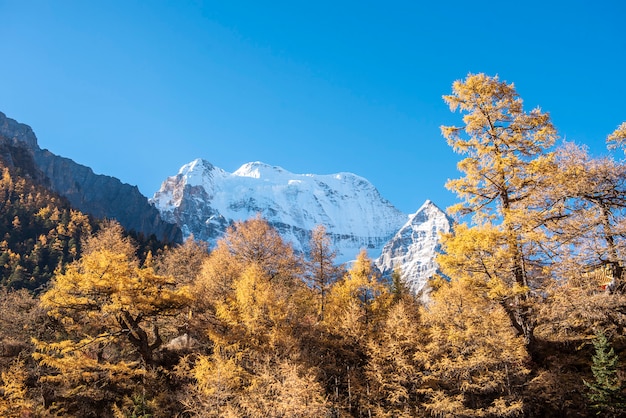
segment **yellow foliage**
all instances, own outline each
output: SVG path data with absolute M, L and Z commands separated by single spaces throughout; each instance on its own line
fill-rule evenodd
M 423 366 L 416 358 L 416 353 L 422 349 L 426 336 L 417 311 L 417 303 L 407 298 L 400 300 L 394 305 L 390 309 L 384 324 L 378 336 L 368 341 L 367 345 L 369 361 L 366 367 L 366 375 L 370 384 L 370 393 L 369 400 L 372 408 L 377 416 L 386 417 L 408 417 L 420 415 L 421 403 L 417 389 L 423 384 L 424 378 L 422 371 Z
M 245 371 L 241 366 L 242 357 L 230 356 L 223 350 L 216 350 L 211 357 L 201 356 L 191 370 L 196 384 L 192 385 L 184 402 L 189 410 L 199 416 L 214 417 L 238 417 L 242 416 L 285 417 L 319 417 L 328 415 L 328 407 L 321 387 L 313 375 L 307 372 L 303 367 L 285 360 L 279 360 L 270 355 L 259 358 L 252 373 Z
M 354 263 L 342 280 L 335 283 L 331 288 L 328 296 L 327 311 L 324 320 L 328 327 L 338 333 L 347 335 L 357 340 L 365 339 L 371 331 L 377 328 L 392 300 L 392 296 L 387 288 L 380 281 L 377 273 L 365 250 L 361 250 Z
M 506 313 L 500 304 L 491 301 L 484 292 L 476 292 L 473 282 L 464 280 L 452 280 L 449 285 L 440 287 L 432 296 L 432 301 L 421 313 L 424 325 L 428 332 L 428 344 L 415 355 L 425 366 L 430 388 L 440 388 L 436 390 L 428 388 L 419 390 L 427 397 L 426 408 L 436 416 L 454 416 L 453 411 L 462 416 L 515 416 L 522 412 L 522 400 L 517 390 L 530 371 L 524 366 L 528 359 L 523 338 L 517 336 Z
M 527 293 L 528 288 L 519 284 L 512 273 L 514 265 L 514 253 L 507 245 L 507 234 L 499 227 L 489 223 L 471 228 L 464 224 L 456 225 L 454 233 L 446 234 L 442 237 L 443 252 L 437 256 L 437 261 L 443 274 L 449 277 L 471 283 L 475 292 L 484 294 L 495 300 L 503 301 Z
M 626 154 L 626 122 L 624 122 L 612 133 L 607 137 L 607 143 L 610 149 L 618 148 L 619 147 L 623 148 L 623 149 Z
M 87 240 L 82 258 L 68 266 L 64 272 L 57 272 L 48 290 L 41 297 L 41 305 L 64 326 L 64 330 L 56 341 L 33 340 L 36 351 L 33 356 L 48 373 L 42 376 L 41 381 L 51 383 L 58 387 L 61 395 L 71 403 L 75 393 L 80 393 L 80 398 L 113 402 L 120 393 L 132 394 L 138 378 L 145 375 L 146 366 L 152 366 L 154 361 L 153 353 L 162 343 L 159 327 L 167 317 L 179 314 L 190 304 L 192 296 L 188 286 L 179 286 L 173 278 L 156 274 L 152 267 L 140 266 L 131 241 L 123 237 L 121 228 L 116 224 L 111 224 L 103 229 L 95 236 Z
M 29 396 L 26 386 L 27 375 L 23 361 L 14 361 L 7 371 L 2 372 L 0 376 L 0 416 L 7 418 L 18 418 L 31 416 L 35 409 L 35 404 Z

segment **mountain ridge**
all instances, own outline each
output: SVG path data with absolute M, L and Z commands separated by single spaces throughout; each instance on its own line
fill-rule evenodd
M 176 225 L 163 222 L 158 212 L 139 191 L 137 187 L 124 183 L 113 177 L 94 173 L 91 168 L 77 163 L 70 159 L 56 155 L 46 149 L 40 148 L 35 134 L 31 127 L 8 117 L 0 111 L 0 143 L 7 151 L 1 154 L 8 164 L 13 164 L 17 149 L 27 152 L 32 156 L 36 166 L 44 177 L 41 181 L 53 191 L 68 199 L 72 206 L 81 211 L 99 218 L 107 218 L 116 219 L 125 228 L 148 236 L 152 234 L 167 242 L 181 242 L 182 234 Z
M 361 246 L 370 249 L 377 248 L 392 236 L 398 227 L 406 222 L 406 216 L 382 197 L 371 183 L 359 176 L 349 173 L 339 173 L 327 175 L 303 174 L 294 174 L 280 167 L 257 162 L 243 164 L 239 169 L 229 173 L 202 159 L 197 159 L 181 167 L 177 175 L 168 177 L 150 201 L 161 211 L 164 219 L 178 224 L 185 234 L 213 243 L 225 232 L 225 228 L 234 220 L 245 220 L 259 213 L 271 223 L 292 242 L 297 251 L 306 252 L 310 231 L 318 224 L 324 224 L 335 245 L 352 241 L 355 252 L 348 257 L 354 257 Z M 339 261 L 348 261 L 343 246 L 338 245 Z

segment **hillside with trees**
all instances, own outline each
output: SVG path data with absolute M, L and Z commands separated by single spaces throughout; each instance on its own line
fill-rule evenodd
M 98 227 L 71 210 L 53 219 L 68 219 L 52 226 L 50 199 L 37 200 L 25 180 L 6 170 L 3 179 L 3 217 L 7 259 L 19 259 L 36 284 L 5 277 L 0 297 L 0 416 L 13 417 L 546 417 L 626 417 L 626 291 L 624 267 L 626 256 L 626 165 L 626 122 L 609 135 L 606 142 L 613 154 L 594 158 L 583 145 L 560 141 L 548 114 L 538 109 L 526 110 L 513 85 L 481 73 L 453 83 L 452 94 L 443 97 L 452 110 L 462 113 L 462 125 L 441 127 L 444 137 L 461 158 L 458 167 L 462 175 L 446 185 L 459 196 L 459 203 L 449 210 L 459 220 L 453 232 L 442 237 L 443 253 L 437 258 L 442 275 L 432 279 L 427 294 L 411 295 L 396 274 L 391 282 L 383 281 L 364 250 L 350 266 L 338 266 L 323 226 L 316 229 L 307 256 L 300 255 L 261 217 L 234 223 L 214 249 L 192 239 L 174 247 L 140 244 L 114 222 L 101 222 Z M 35 273 L 34 248 L 15 246 L 26 237 L 12 238 L 35 222 L 26 213 L 36 214 L 47 227 L 46 242 L 68 237 L 43 276 Z
M 56 269 L 76 259 L 81 253 L 81 240 L 95 228 L 95 222 L 87 216 L 71 208 L 69 202 L 52 192 L 42 184 L 45 180 L 32 162 L 32 157 L 23 149 L 11 146 L 9 162 L 6 158 L 0 159 L 0 233 L 2 241 L 0 243 L 0 285 L 16 289 L 25 288 L 35 292 L 50 281 Z

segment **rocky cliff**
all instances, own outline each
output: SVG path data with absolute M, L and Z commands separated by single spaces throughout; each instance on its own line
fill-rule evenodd
M 175 225 L 163 221 L 158 212 L 139 191 L 137 187 L 126 184 L 113 177 L 95 174 L 91 169 L 66 158 L 61 157 L 39 147 L 33 130 L 27 125 L 19 123 L 0 112 L 0 155 L 9 166 L 22 166 L 26 160 L 34 161 L 35 167 L 31 167 L 26 171 L 42 177 L 38 180 L 55 192 L 67 198 L 76 209 L 100 218 L 116 219 L 124 228 L 138 232 L 147 236 L 154 234 L 160 239 L 170 242 L 179 242 L 182 238 L 181 230 Z M 24 158 L 25 154 L 32 155 L 32 159 Z

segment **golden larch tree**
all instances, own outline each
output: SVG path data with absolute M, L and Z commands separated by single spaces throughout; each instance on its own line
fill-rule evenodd
M 458 110 L 463 113 L 464 126 L 442 126 L 441 130 L 449 145 L 457 152 L 466 157 L 457 164 L 464 177 L 448 181 L 446 186 L 461 198 L 462 202 L 452 207 L 452 212 L 462 215 L 472 214 L 475 227 L 480 228 L 486 225 L 499 236 L 498 243 L 503 251 L 499 252 L 506 260 L 507 271 L 501 273 L 501 279 L 508 287 L 516 289 L 504 305 L 514 325 L 530 346 L 533 341 L 534 320 L 528 292 L 518 292 L 520 288 L 530 289 L 536 270 L 536 243 L 543 238 L 537 235 L 537 224 L 542 222 L 528 207 L 529 198 L 536 192 L 539 180 L 551 166 L 553 157 L 548 151 L 555 143 L 556 133 L 548 115 L 537 108 L 527 112 L 523 109 L 523 102 L 513 85 L 483 74 L 469 74 L 465 80 L 454 82 L 451 95 L 443 96 L 452 111 Z
M 146 370 L 156 365 L 155 351 L 161 346 L 163 339 L 158 327 L 167 317 L 179 314 L 189 304 L 191 297 L 187 286 L 178 286 L 173 278 L 157 275 L 151 266 L 141 266 L 135 255 L 135 246 L 125 237 L 119 224 L 111 222 L 85 243 L 83 256 L 54 277 L 50 287 L 41 297 L 41 302 L 58 324 L 58 332 L 49 338 L 34 341 L 37 350 L 33 355 L 46 370 L 41 379 L 59 390 L 56 402 L 69 408 L 65 413 L 78 413 L 70 408 L 81 408 L 80 403 L 106 409 L 125 395 L 132 394 L 140 378 L 146 374 Z

